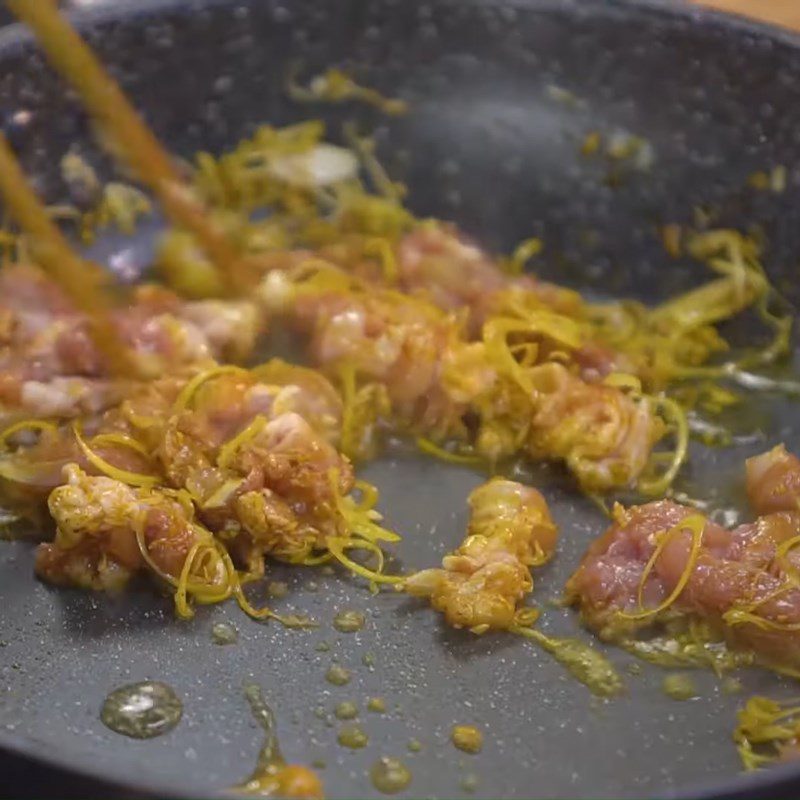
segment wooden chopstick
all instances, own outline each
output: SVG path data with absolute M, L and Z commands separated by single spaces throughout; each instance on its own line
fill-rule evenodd
M 77 91 L 84 105 L 111 143 L 112 155 L 121 158 L 134 173 L 158 198 L 172 223 L 190 232 L 216 268 L 220 285 L 241 293 L 253 287 L 254 279 L 250 263 L 239 255 L 223 230 L 211 218 L 205 205 L 177 171 L 170 156 L 144 122 L 118 85 L 107 72 L 89 47 L 58 9 L 55 0 L 6 0 L 7 6 L 19 20 L 31 28 L 52 65 Z
M 130 377 L 136 377 L 140 371 L 137 361 L 121 339 L 109 313 L 112 303 L 105 285 L 109 278 L 102 268 L 81 258 L 73 249 L 27 181 L 20 165 L 4 134 L 0 131 L 0 194 L 4 207 L 30 240 L 30 244 L 36 261 L 62 289 L 75 307 L 87 315 L 93 340 L 107 360 L 109 369 L 115 374 Z

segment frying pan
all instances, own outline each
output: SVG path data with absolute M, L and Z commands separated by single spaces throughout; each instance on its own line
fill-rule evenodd
M 698 264 L 668 259 L 655 232 L 660 223 L 689 222 L 701 207 L 720 224 L 760 229 L 770 276 L 792 302 L 800 300 L 800 40 L 786 33 L 710 13 L 644 2 L 437 0 L 421 3 L 393 0 L 268 0 L 137 2 L 85 9 L 74 17 L 161 137 L 180 155 L 229 147 L 263 121 L 280 124 L 321 115 L 335 140 L 347 119 L 374 131 L 385 167 L 408 184 L 414 212 L 453 219 L 488 248 L 509 250 L 520 239 L 540 234 L 548 244 L 537 270 L 594 296 L 627 295 L 653 302 L 706 278 Z M 545 654 L 514 636 L 470 634 L 446 629 L 429 609 L 389 592 L 372 596 L 359 580 L 302 569 L 270 568 L 270 576 L 289 583 L 289 595 L 274 605 L 310 613 L 321 627 L 304 633 L 250 621 L 232 605 L 201 609 L 190 623 L 174 620 L 170 601 L 145 588 L 116 598 L 50 588 L 33 580 L 31 543 L 11 542 L 0 545 L 0 743 L 10 757 L 5 779 L 35 774 L 39 793 L 67 794 L 66 770 L 85 794 L 211 797 L 248 777 L 262 740 L 242 693 L 243 681 L 256 681 L 275 710 L 282 747 L 290 761 L 326 760 L 321 773 L 330 797 L 373 796 L 366 772 L 380 755 L 401 757 L 414 774 L 407 796 L 460 797 L 464 777 L 475 776 L 477 797 L 792 796 L 800 785 L 800 766 L 790 765 L 743 778 L 730 737 L 737 709 L 752 692 L 787 698 L 798 690 L 764 671 L 742 671 L 743 695 L 727 695 L 714 675 L 697 672 L 698 698 L 680 704 L 661 692 L 664 671 L 646 666 L 638 677 L 627 672 L 630 658 L 610 648 L 607 653 L 625 675 L 627 694 L 601 703 Z M 56 165 L 71 144 L 111 176 L 78 102 L 44 65 L 28 35 L 13 26 L 0 32 L 0 107 L 27 169 L 50 201 L 65 197 Z M 380 489 L 388 522 L 404 535 L 394 569 L 433 565 L 463 537 L 466 495 L 481 475 L 399 451 L 362 470 Z M 550 606 L 589 541 L 603 530 L 604 520 L 557 469 L 533 468 L 522 477 L 543 489 L 563 533 L 558 558 L 536 576 L 536 599 L 545 606 L 543 628 L 556 634 L 581 635 L 571 612 Z M 720 507 L 738 508 L 743 458 L 776 440 L 800 446 L 797 407 L 778 397 L 755 399 L 743 445 L 722 450 L 695 448 L 683 484 Z M 169 682 L 185 701 L 184 720 L 160 739 L 133 742 L 104 729 L 97 714 L 105 694 L 121 684 L 151 678 Z M 412 113 L 395 121 L 353 106 L 297 105 L 285 96 L 286 70 L 297 61 L 308 76 L 334 65 L 412 105 Z M 580 142 L 591 132 L 642 136 L 652 149 L 652 164 L 613 173 L 607 160 L 579 157 Z M 333 706 L 344 699 L 358 702 L 370 745 L 353 753 L 337 745 Z M 478 756 L 463 755 L 448 742 L 453 723 L 477 724 L 486 744 Z M 781 165 L 788 169 L 786 192 L 758 192 L 747 186 L 749 174 Z M 360 609 L 368 616 L 362 632 L 342 635 L 330 625 L 335 612 Z M 230 621 L 240 633 L 237 645 L 221 647 L 211 642 L 212 623 Z M 322 677 L 334 661 L 352 670 L 351 684 L 334 688 Z M 149 246 L 146 233 L 136 242 L 103 242 L 102 258 L 131 245 L 141 259 Z M 745 322 L 730 327 L 733 339 L 757 341 L 757 332 Z M 371 695 L 387 700 L 385 715 L 364 710 Z M 412 737 L 424 744 L 419 754 L 406 750 Z M 17 111 L 31 112 L 24 126 Z

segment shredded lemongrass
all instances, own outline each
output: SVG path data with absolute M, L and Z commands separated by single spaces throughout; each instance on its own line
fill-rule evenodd
M 396 283 L 398 279 L 399 273 L 397 262 L 393 249 L 390 243 L 386 238 L 380 237 L 376 237 L 367 240 L 364 245 L 363 250 L 365 255 L 378 256 L 380 261 L 384 279 L 387 283 L 392 284 Z
M 307 555 L 300 559 L 292 562 L 304 566 L 317 566 L 325 564 L 331 561 L 333 557 L 331 553 L 327 552 L 318 555 Z
M 642 394 L 642 382 L 639 377 L 627 373 L 617 372 L 612 372 L 603 379 L 603 384 L 612 387 L 630 391 L 635 394 Z
M 732 627 L 744 624 L 751 624 L 763 630 L 770 630 L 783 632 L 787 632 L 800 630 L 800 623 L 784 623 L 775 621 L 742 609 L 733 608 L 726 611 L 723 615 L 723 621 Z
M 329 471 L 329 481 L 335 504 L 345 526 L 348 531 L 372 542 L 381 541 L 392 543 L 399 542 L 402 538 L 397 534 L 377 524 L 382 518 L 380 514 L 371 507 L 365 507 L 359 504 L 350 495 L 344 496 L 340 493 L 338 486 L 339 472 L 334 468 Z
M 40 433 L 55 433 L 58 427 L 53 423 L 45 420 L 27 419 L 13 424 L 3 430 L 0 434 L 0 448 L 6 448 L 10 439 L 14 437 L 15 435 L 24 431 L 36 431 Z
M 675 446 L 667 468 L 659 478 L 640 478 L 637 484 L 637 489 L 643 494 L 651 496 L 661 496 L 670 487 L 687 457 L 689 438 L 689 428 L 686 413 L 680 405 L 672 399 L 664 397 L 648 398 L 660 410 L 667 423 L 672 425 L 675 442 Z
M 176 614 L 183 619 L 191 619 L 195 614 L 187 602 L 187 591 L 190 571 L 195 558 L 199 550 L 203 547 L 202 543 L 196 542 L 192 547 L 186 557 L 178 579 L 174 599 Z
M 366 578 L 372 583 L 398 584 L 404 580 L 403 576 L 386 575 L 381 572 L 384 562 L 384 555 L 379 546 L 371 540 L 342 537 L 329 537 L 326 541 L 326 547 L 333 557 L 354 573 Z M 360 549 L 374 553 L 378 559 L 378 565 L 376 570 L 372 570 L 350 559 L 345 553 L 350 549 Z
M 93 447 L 105 445 L 115 445 L 125 447 L 138 453 L 145 457 L 149 457 L 149 453 L 146 447 L 140 442 L 131 436 L 118 432 L 99 433 L 92 437 L 90 444 Z
M 682 593 L 688 582 L 698 557 L 707 520 L 702 515 L 690 515 L 671 528 L 661 533 L 658 537 L 658 542 L 652 554 L 644 568 L 637 592 L 637 602 L 640 610 L 634 613 L 618 612 L 620 617 L 631 620 L 641 620 L 656 616 L 671 606 Z M 643 602 L 643 593 L 646 582 L 664 548 L 672 541 L 675 535 L 688 531 L 691 535 L 691 544 L 687 561 L 681 576 L 669 596 L 653 609 L 644 609 Z
M 247 371 L 240 367 L 232 365 L 217 365 L 201 372 L 188 381 L 179 394 L 174 403 L 172 410 L 172 414 L 174 415 L 187 409 L 200 387 L 211 380 L 224 375 L 232 375 L 237 374 L 246 375 Z
M 361 494 L 361 498 L 359 504 L 359 508 L 366 511 L 372 510 L 377 504 L 379 497 L 378 489 L 374 485 L 360 479 L 355 481 L 354 486 Z
M 337 68 L 330 68 L 323 73 L 312 78 L 307 87 L 300 86 L 292 78 L 288 85 L 289 96 L 294 100 L 300 102 L 325 102 L 338 103 L 346 101 L 360 101 L 372 106 L 389 115 L 402 115 L 408 112 L 408 104 L 402 100 L 387 97 L 375 89 L 358 84 L 343 71 Z
M 606 517 L 613 520 L 613 514 L 606 501 L 603 497 L 595 493 L 589 492 L 585 495 L 601 512 Z
M 211 538 L 210 532 L 193 522 L 192 529 L 201 533 L 200 540 L 191 547 L 182 567 L 181 572 L 177 578 L 163 570 L 153 559 L 149 552 L 144 536 L 144 525 L 145 511 L 134 523 L 135 536 L 140 553 L 147 566 L 162 580 L 176 590 L 176 609 L 183 618 L 190 618 L 192 613 L 186 599 L 188 595 L 202 604 L 210 604 L 221 602 L 230 597 L 233 591 L 229 580 L 218 587 L 208 582 L 196 582 L 191 580 L 191 568 L 199 553 L 204 554 L 210 550 L 216 552 L 217 541 Z M 177 596 L 180 591 L 181 599 Z
M 481 464 L 482 460 L 480 456 L 474 454 L 466 453 L 451 452 L 438 445 L 426 437 L 417 437 L 415 441 L 418 449 L 426 454 L 450 463 L 468 466 L 477 466 Z
M 784 583 L 771 592 L 752 603 L 741 605 L 736 605 L 726 611 L 722 618 L 725 623 L 731 626 L 746 624 L 751 624 L 763 630 L 788 631 L 800 630 L 800 623 L 790 623 L 773 620 L 753 612 L 786 592 L 800 587 L 800 575 L 787 558 L 790 551 L 800 544 L 800 536 L 794 536 L 783 542 L 776 549 L 773 564 L 785 573 L 786 579 Z
M 372 138 L 359 136 L 353 123 L 345 123 L 343 130 L 345 138 L 351 148 L 360 160 L 378 193 L 388 200 L 399 203 L 405 191 L 405 187 L 392 181 L 375 155 L 375 142 Z
M 11 458 L 0 459 L 0 477 L 14 483 L 31 486 L 40 486 L 47 485 L 49 480 L 46 476 L 50 474 L 59 474 L 64 464 L 63 460 L 27 463 Z
M 268 421 L 263 415 L 260 414 L 255 416 L 251 422 L 231 439 L 220 448 L 217 458 L 217 465 L 226 470 L 230 465 L 237 452 L 244 446 L 259 436 L 266 426 Z
M 534 384 L 528 372 L 514 356 L 507 338 L 513 334 L 542 336 L 570 351 L 575 350 L 582 344 L 582 334 L 579 326 L 575 321 L 550 311 L 537 310 L 528 312 L 523 320 L 509 317 L 498 317 L 488 320 L 483 326 L 483 338 L 487 354 L 497 367 L 518 383 L 521 388 L 531 397 L 537 393 Z M 534 356 L 528 360 L 536 360 Z
M 125 400 L 120 408 L 124 417 L 133 426 L 142 430 L 146 430 L 161 426 L 162 420 L 156 417 L 140 414 L 134 411 L 130 401 Z
M 541 253 L 543 249 L 543 242 L 538 238 L 534 237 L 522 241 L 517 246 L 507 264 L 507 268 L 510 273 L 516 275 L 523 273 L 527 262 Z
M 218 539 L 214 543 L 230 577 L 232 589 L 232 593 L 243 612 L 255 620 L 274 619 L 287 627 L 313 627 L 314 623 L 311 620 L 293 615 L 280 615 L 266 607 L 257 610 L 247 598 L 244 592 L 242 582 L 226 548 Z
M 99 471 L 106 476 L 131 486 L 146 488 L 151 488 L 159 482 L 159 476 L 133 472 L 117 467 L 104 459 L 90 448 L 83 438 L 76 421 L 72 427 L 75 438 L 82 452 L 89 462 Z
M 521 607 L 515 612 L 513 624 L 513 628 L 527 627 L 531 627 L 537 622 L 541 615 L 540 609 L 533 607 Z
M 737 712 L 738 724 L 734 731 L 733 738 L 745 769 L 750 770 L 756 769 L 779 759 L 781 745 L 795 744 L 800 738 L 800 706 L 794 705 L 795 700 L 776 701 L 762 696 L 754 696 L 749 699 L 744 707 Z M 756 747 L 760 747 L 763 751 L 757 752 Z
M 231 497 L 239 488 L 244 483 L 244 479 L 238 479 L 232 478 L 227 480 L 209 496 L 201 501 L 200 507 L 204 509 L 211 509 L 223 507 Z

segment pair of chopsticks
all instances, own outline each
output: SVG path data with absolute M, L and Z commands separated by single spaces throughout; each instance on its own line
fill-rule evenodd
M 17 18 L 32 29 L 51 64 L 75 89 L 109 144 L 112 155 L 123 163 L 158 198 L 170 222 L 192 234 L 217 271 L 218 282 L 232 294 L 245 292 L 254 281 L 252 265 L 239 255 L 225 234 L 213 220 L 203 202 L 177 171 L 170 156 L 84 41 L 57 8 L 56 0 L 6 0 L 6 5 Z M 28 183 L 5 135 L 0 131 L 0 193 L 5 207 L 23 232 L 29 236 L 36 260 L 79 309 L 89 316 L 93 338 L 115 372 L 129 375 L 135 361 L 120 339 L 108 312 L 112 304 L 104 271 L 76 254 Z

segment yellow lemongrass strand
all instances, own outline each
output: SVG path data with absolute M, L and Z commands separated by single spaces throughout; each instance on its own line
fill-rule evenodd
M 663 533 L 643 571 L 637 594 L 637 601 L 641 611 L 634 613 L 618 612 L 622 618 L 633 620 L 641 620 L 653 617 L 670 607 L 677 599 L 687 585 L 696 562 L 702 542 L 703 533 L 707 520 L 702 515 L 691 515 Z M 643 609 L 643 594 L 644 586 L 660 555 L 665 547 L 672 539 L 674 535 L 688 530 L 692 538 L 690 550 L 686 565 L 682 574 L 669 596 L 656 607 L 652 609 Z
M 74 423 L 72 427 L 74 435 L 81 451 L 92 466 L 106 476 L 130 486 L 145 488 L 150 488 L 156 485 L 159 480 L 158 476 L 133 472 L 115 466 L 93 451 L 82 437 L 78 424 Z

